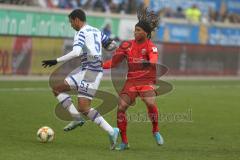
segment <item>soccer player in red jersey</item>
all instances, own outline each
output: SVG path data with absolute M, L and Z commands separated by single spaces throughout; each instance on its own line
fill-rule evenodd
M 163 145 L 164 141 L 159 131 L 158 124 L 158 109 L 156 103 L 155 82 L 156 84 L 156 64 L 158 61 L 158 53 L 157 48 L 151 40 L 151 33 L 158 25 L 159 19 L 157 15 L 150 11 L 143 9 L 138 12 L 138 16 L 139 22 L 135 26 L 134 36 L 135 38 L 134 40 L 124 41 L 118 48 L 115 52 L 112 59 L 104 62 L 102 68 L 107 69 L 116 67 L 119 63 L 126 59 L 128 64 L 128 70 L 127 79 L 123 88 L 121 92 L 118 104 L 117 117 L 117 124 L 121 134 L 122 142 L 116 149 L 119 150 L 124 150 L 129 148 L 127 134 L 127 122 L 126 111 L 129 107 L 135 100 L 136 96 L 140 96 L 143 101 L 146 105 L 148 110 L 148 114 L 150 119 L 152 123 L 152 132 L 155 139 L 158 145 Z

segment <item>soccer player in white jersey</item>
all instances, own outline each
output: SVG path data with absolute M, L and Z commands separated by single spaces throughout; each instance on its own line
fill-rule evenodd
M 91 102 L 99 86 L 101 79 L 103 75 L 102 62 L 102 45 L 106 47 L 110 44 L 108 37 L 103 34 L 98 29 L 86 24 L 86 16 L 83 10 L 77 9 L 71 12 L 68 17 L 72 27 L 76 32 L 74 39 L 72 51 L 65 55 L 54 60 L 45 60 L 41 62 L 44 67 L 50 67 L 57 64 L 59 62 L 65 62 L 77 57 L 81 57 L 81 62 L 80 66 L 82 66 L 80 71 L 68 76 L 64 81 L 64 83 L 53 88 L 53 92 L 58 100 L 66 110 L 68 110 L 74 119 L 71 123 L 67 125 L 64 129 L 66 131 L 72 130 L 78 126 L 82 126 L 85 121 L 81 116 L 80 112 L 85 115 L 95 123 L 105 130 L 109 135 L 110 142 L 111 144 L 110 148 L 114 149 L 117 142 L 117 138 L 119 133 L 119 128 L 114 128 L 106 122 L 106 121 L 98 112 L 98 111 L 91 107 Z M 78 92 L 78 111 L 72 102 L 70 95 L 65 92 L 72 90 L 70 89 L 76 89 Z

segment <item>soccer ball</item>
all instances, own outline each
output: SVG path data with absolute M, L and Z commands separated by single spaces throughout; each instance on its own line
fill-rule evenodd
M 53 141 L 54 137 L 54 132 L 50 127 L 46 126 L 42 127 L 37 131 L 37 138 L 40 142 L 44 142 L 44 143 Z

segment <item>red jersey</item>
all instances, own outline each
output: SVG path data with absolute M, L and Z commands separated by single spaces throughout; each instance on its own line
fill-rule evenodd
M 141 44 L 137 44 L 135 40 L 129 40 L 131 41 L 127 41 L 123 42 L 115 52 L 114 56 L 113 56 L 112 60 L 105 61 L 103 64 L 103 68 L 106 69 L 112 68 L 116 66 L 125 59 L 127 59 L 128 65 L 128 72 L 127 76 L 128 80 L 139 81 L 143 81 L 154 82 L 155 84 L 156 76 L 156 64 L 158 60 L 158 53 L 157 48 L 150 39 Z

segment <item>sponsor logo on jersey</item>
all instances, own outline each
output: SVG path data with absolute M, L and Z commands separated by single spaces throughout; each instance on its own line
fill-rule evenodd
M 153 52 L 157 53 L 158 52 L 157 47 L 152 47 Z
M 146 55 L 147 50 L 145 48 L 141 50 L 141 54 L 144 55 Z

